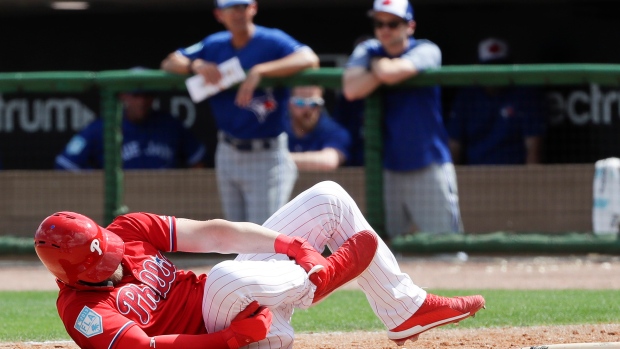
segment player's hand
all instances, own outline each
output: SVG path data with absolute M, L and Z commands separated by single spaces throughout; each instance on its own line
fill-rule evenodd
M 197 59 L 192 64 L 192 68 L 194 73 L 202 75 L 206 83 L 213 84 L 217 84 L 221 81 L 222 77 L 221 73 L 218 68 L 216 64 L 205 61 L 201 59 Z
M 254 95 L 254 92 L 258 86 L 261 80 L 261 75 L 255 70 L 250 70 L 245 80 L 240 84 L 236 97 L 235 104 L 240 107 L 243 108 L 247 107 L 250 103 Z
M 258 301 L 253 301 L 233 319 L 230 326 L 226 329 L 221 331 L 227 344 L 230 349 L 235 349 L 266 338 L 272 323 L 272 313 L 267 307 L 259 306 Z
M 275 247 L 276 252 L 285 254 L 296 261 L 296 263 L 302 267 L 308 274 L 316 265 L 327 266 L 327 260 L 306 240 L 300 237 L 291 237 L 281 234 L 280 234 L 276 240 Z M 320 285 L 323 281 L 321 276 L 322 272 L 313 272 L 309 277 L 312 282 L 316 285 Z

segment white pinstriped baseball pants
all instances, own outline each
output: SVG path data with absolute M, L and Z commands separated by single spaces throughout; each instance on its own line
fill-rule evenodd
M 289 260 L 285 255 L 271 254 L 244 254 L 231 261 L 220 263 L 212 269 L 207 280 L 203 305 L 203 313 L 207 330 L 211 332 L 225 329 L 237 313 L 254 300 L 269 307 L 273 313 L 273 323 L 268 338 L 247 346 L 254 349 L 293 348 L 294 331 L 290 323 L 294 308 L 308 308 L 311 304 L 315 287 L 309 280 L 304 270 Z M 372 229 L 351 196 L 336 182 L 324 181 L 306 190 L 280 209 L 265 222 L 264 226 L 290 236 L 300 236 L 306 239 L 320 252 L 327 246 L 333 252 L 350 237 L 359 231 Z M 390 330 L 409 318 L 422 305 L 427 293 L 412 282 L 410 276 L 401 272 L 394 255 L 379 237 L 379 246 L 376 255 L 368 269 L 358 277 L 357 282 L 365 294 L 374 312 Z
M 272 148 L 252 151 L 241 151 L 221 140 L 218 143 L 215 156 L 218 189 L 225 218 L 232 221 L 246 221 L 261 224 L 289 200 L 299 172 L 288 151 L 288 139 L 286 133 L 283 133 L 272 141 Z M 220 138 L 224 137 L 220 133 Z

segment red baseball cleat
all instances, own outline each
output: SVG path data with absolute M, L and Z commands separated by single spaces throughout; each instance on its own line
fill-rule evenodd
M 439 296 L 432 294 L 428 294 L 422 305 L 410 318 L 400 325 L 393 329 L 388 331 L 388 338 L 400 346 L 408 340 L 416 341 L 420 334 L 436 327 L 452 323 L 456 323 L 470 316 L 475 316 L 476 312 L 485 307 L 485 300 L 481 295 L 477 295 L 451 298 Z
M 326 259 L 328 263 L 324 266 L 317 265 L 309 272 L 310 278 L 317 287 L 314 295 L 313 304 L 315 304 L 323 299 L 339 287 L 354 279 L 367 269 L 375 255 L 378 245 L 378 238 L 372 231 L 362 231 L 355 234 L 347 240 L 333 253 Z M 315 282 L 318 277 L 319 281 Z

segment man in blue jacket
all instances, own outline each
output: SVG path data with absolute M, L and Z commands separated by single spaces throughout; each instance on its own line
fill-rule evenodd
M 299 170 L 322 171 L 329 171 L 337 169 L 348 159 L 351 137 L 348 131 L 334 120 L 330 116 L 324 109 L 323 89 L 319 86 L 300 86 L 293 88 L 289 103 L 289 111 L 290 117 L 286 125 L 288 137 L 289 150 Z
M 140 169 L 159 169 L 192 168 L 203 167 L 206 154 L 206 148 L 180 121 L 170 114 L 153 110 L 152 106 L 154 97 L 149 91 L 136 90 L 119 94 L 119 98 L 123 105 L 123 115 L 122 126 L 123 140 L 121 153 L 123 168 L 127 170 Z M 77 134 L 73 136 L 64 149 L 55 159 L 55 168 L 73 171 L 104 168 L 104 127 L 102 118 L 98 118 Z

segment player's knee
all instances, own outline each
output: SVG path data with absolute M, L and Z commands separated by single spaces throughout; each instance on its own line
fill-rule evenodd
M 322 192 L 332 194 L 337 193 L 344 190 L 341 185 L 335 182 L 330 180 L 326 180 L 318 183 L 314 186 L 314 188 L 319 190 Z
M 330 180 L 326 180 L 318 183 L 319 185 L 330 186 L 338 188 L 342 188 L 338 183 Z
M 217 289 L 226 287 L 232 283 L 236 284 L 235 288 L 238 294 L 244 290 L 244 284 L 255 282 L 254 275 L 247 267 L 244 267 L 243 262 L 228 260 L 219 263 L 214 266 L 208 274 L 207 285 L 211 285 Z
M 231 279 L 238 274 L 243 270 L 242 263 L 238 261 L 232 260 L 226 260 L 216 264 L 211 270 L 209 274 L 209 278 L 212 278 L 214 276 L 220 277 L 228 275 L 227 279 Z

